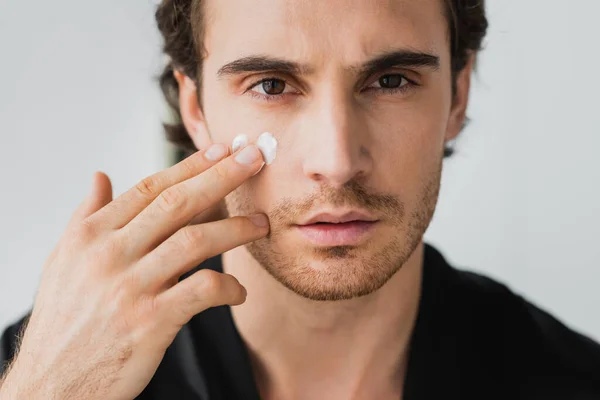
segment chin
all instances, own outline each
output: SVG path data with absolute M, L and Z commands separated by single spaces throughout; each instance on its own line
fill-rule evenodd
M 247 249 L 254 259 L 260 263 L 271 276 L 288 289 L 300 296 L 315 301 L 334 301 L 347 300 L 368 295 L 378 290 L 397 273 L 407 261 L 419 242 L 409 243 L 400 237 L 389 238 L 386 243 L 367 243 L 361 246 L 313 247 L 277 244 L 271 240 L 260 240 L 246 245 Z

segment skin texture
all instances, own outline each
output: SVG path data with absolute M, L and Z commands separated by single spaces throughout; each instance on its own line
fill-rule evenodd
M 257 378 L 263 398 L 322 398 L 325 392 L 337 398 L 383 398 L 401 395 L 408 341 L 417 311 L 423 247 L 422 237 L 433 216 L 438 197 L 444 144 L 458 135 L 465 119 L 473 57 L 457 79 L 457 93 L 452 95 L 448 27 L 440 0 L 332 0 L 328 1 L 238 0 L 234 7 L 212 0 L 205 2 L 206 33 L 200 108 L 196 88 L 191 80 L 177 72 L 183 120 L 198 149 L 215 142 L 228 143 L 239 133 L 247 133 L 252 143 L 261 132 L 270 131 L 279 142 L 277 159 L 226 197 L 220 210 L 235 216 L 261 211 L 269 216 L 271 231 L 266 237 L 224 254 L 224 268 L 249 289 L 246 303 L 233 309 L 236 323 L 251 352 Z M 315 212 L 362 208 L 380 221 L 369 239 L 354 247 L 316 247 L 298 235 L 293 228 Z M 361 65 L 384 53 L 403 49 L 438 56 L 439 66 L 390 67 L 367 76 L 359 74 Z M 290 73 L 276 70 L 243 72 L 224 75 L 218 73 L 223 66 L 241 58 L 260 55 L 303 64 L 306 71 Z M 282 96 L 268 98 L 258 82 L 266 77 L 286 85 Z M 403 74 L 402 91 L 387 91 L 380 86 L 382 76 Z

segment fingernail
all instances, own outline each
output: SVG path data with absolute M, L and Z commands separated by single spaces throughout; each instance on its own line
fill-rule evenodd
M 263 214 L 256 214 L 248 217 L 256 226 L 263 228 L 263 227 L 267 227 L 269 223 L 268 218 Z
M 261 166 L 258 171 L 253 174 L 252 176 L 254 176 L 258 174 L 263 168 L 265 164 L 265 163 L 264 161 L 261 165 Z
M 217 161 L 221 159 L 226 156 L 228 150 L 226 146 L 222 144 L 214 144 L 205 152 L 205 156 L 208 160 L 213 161 Z
M 250 165 L 257 161 L 261 156 L 261 154 L 257 148 L 253 145 L 248 145 L 241 151 L 236 155 L 235 160 L 241 164 Z

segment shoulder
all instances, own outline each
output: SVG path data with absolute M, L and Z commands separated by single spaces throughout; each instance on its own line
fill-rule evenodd
M 3 328 L 0 338 L 0 375 L 3 375 L 5 369 L 14 356 L 17 347 L 21 336 L 30 315 L 29 313 L 23 316 L 17 321 Z
M 454 305 L 463 311 L 461 320 L 472 330 L 472 337 L 482 350 L 491 347 L 495 348 L 488 353 L 497 355 L 496 362 L 500 362 L 515 380 L 520 390 L 533 398 L 558 398 L 564 392 L 564 398 L 577 399 L 600 398 L 600 344 L 567 326 L 559 320 L 498 281 L 477 273 L 453 269 L 450 284 Z

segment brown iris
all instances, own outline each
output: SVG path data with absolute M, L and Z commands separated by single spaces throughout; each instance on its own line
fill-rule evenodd
M 279 79 L 269 79 L 262 82 L 262 87 L 265 93 L 271 95 L 277 95 L 282 93 L 285 89 L 285 82 Z

